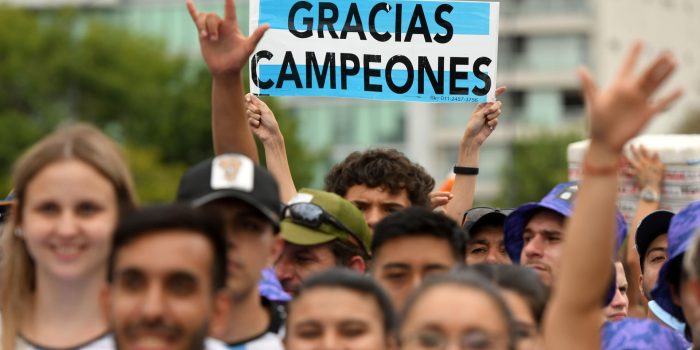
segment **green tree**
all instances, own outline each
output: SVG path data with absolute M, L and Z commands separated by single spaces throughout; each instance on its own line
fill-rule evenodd
M 503 208 L 516 207 L 527 202 L 538 201 L 545 195 L 557 184 L 568 180 L 567 146 L 571 143 L 583 139 L 583 134 L 572 132 L 563 134 L 557 134 L 543 133 L 526 139 L 516 140 L 513 144 L 511 150 L 511 161 L 506 164 L 501 180 L 501 192 L 495 204 Z
M 29 145 L 61 123 L 73 120 L 87 121 L 95 124 L 126 146 L 142 202 L 162 202 L 174 199 L 178 178 L 186 167 L 212 155 L 210 90 L 211 79 L 201 60 L 190 62 L 180 55 L 167 54 L 164 43 L 155 38 L 145 37 L 68 10 L 34 13 L 13 8 L 0 7 L 0 21 L 5 29 L 0 32 L 0 175 L 4 180 L 0 186 L 0 196 L 9 190 L 8 176 L 12 162 Z M 303 186 L 310 181 L 309 165 L 315 159 L 295 136 L 296 121 L 284 115 L 284 110 L 275 109 L 287 141 L 290 163 L 304 165 L 291 169 L 297 182 Z

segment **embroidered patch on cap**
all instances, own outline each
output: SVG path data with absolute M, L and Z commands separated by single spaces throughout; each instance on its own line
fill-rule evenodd
M 575 196 L 578 189 L 578 185 L 570 185 L 563 189 L 556 197 L 560 199 L 569 202 L 573 200 Z
M 306 193 L 298 193 L 289 201 L 288 205 L 290 205 L 298 203 L 311 203 L 313 199 L 313 195 Z
M 254 165 L 252 160 L 242 155 L 237 155 L 228 154 L 218 156 L 212 161 L 211 182 L 211 188 L 215 190 L 229 189 L 252 192 L 254 183 Z

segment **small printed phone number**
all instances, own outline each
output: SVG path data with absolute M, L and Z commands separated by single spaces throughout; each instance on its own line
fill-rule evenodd
M 477 97 L 459 96 L 429 96 L 432 101 L 454 102 L 481 102 L 481 99 Z

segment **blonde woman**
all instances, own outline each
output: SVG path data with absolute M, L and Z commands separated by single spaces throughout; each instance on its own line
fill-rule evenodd
M 136 201 L 132 178 L 116 144 L 94 127 L 82 123 L 55 131 L 31 147 L 16 163 L 13 178 L 16 201 L 2 235 L 2 263 L 0 269 L 0 309 L 2 313 L 2 350 L 49 348 L 70 349 L 108 349 L 114 347 L 108 324 L 99 307 L 99 297 L 106 280 L 106 265 L 111 243 L 112 232 L 121 214 L 135 207 Z

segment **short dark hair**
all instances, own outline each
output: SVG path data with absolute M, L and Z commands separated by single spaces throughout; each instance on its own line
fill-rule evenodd
M 430 203 L 429 194 L 435 186 L 435 181 L 425 170 L 422 166 L 412 162 L 402 153 L 394 149 L 372 149 L 362 152 L 354 152 L 347 156 L 342 162 L 335 165 L 329 172 L 325 178 L 325 190 L 344 197 L 351 186 L 362 185 L 372 188 L 382 188 L 393 194 L 398 194 L 401 190 L 405 189 L 412 205 L 428 207 Z
M 164 230 L 175 229 L 187 229 L 201 235 L 210 243 L 213 256 L 212 267 L 212 274 L 213 292 L 226 287 L 227 269 L 227 245 L 222 224 L 219 217 L 213 213 L 183 204 L 170 204 L 146 207 L 126 213 L 120 220 L 113 236 L 111 249 L 108 260 L 108 271 L 107 278 L 109 283 L 113 282 L 115 265 L 119 251 L 127 245 L 137 239 L 148 235 L 157 234 Z
M 490 281 L 500 288 L 512 291 L 521 296 L 526 302 L 539 328 L 541 324 L 546 306 L 549 298 L 549 290 L 532 269 L 517 265 L 489 264 L 479 264 L 464 269 L 467 271 L 472 271 L 482 276 Z
M 327 243 L 335 259 L 336 265 L 343 266 L 349 266 L 351 261 L 354 256 L 359 256 L 366 262 L 371 259 L 369 255 L 362 249 L 349 243 L 343 241 L 339 239 L 335 239 L 328 243 Z
M 422 236 L 429 236 L 445 240 L 450 246 L 454 257 L 461 264 L 464 260 L 466 247 L 465 238 L 465 234 L 461 227 L 449 217 L 422 207 L 410 207 L 396 212 L 389 215 L 383 219 L 375 226 L 372 241 L 371 250 L 376 255 L 381 247 L 390 241 L 398 238 Z
M 487 295 L 497 306 L 497 311 L 506 322 L 508 334 L 508 350 L 514 350 L 518 337 L 516 325 L 511 312 L 498 289 L 498 288 L 482 276 L 470 271 L 456 271 L 448 274 L 433 275 L 428 277 L 417 289 L 413 291 L 407 300 L 400 316 L 400 323 L 399 328 L 401 328 L 417 303 L 421 299 L 431 290 L 438 287 L 450 285 L 459 286 L 477 290 Z
M 376 281 L 368 276 L 346 268 L 334 268 L 317 274 L 312 276 L 303 282 L 294 300 L 290 303 L 289 310 L 290 316 L 293 311 L 293 307 L 295 300 L 299 299 L 304 293 L 317 288 L 340 288 L 345 289 L 369 296 L 376 302 L 379 307 L 383 317 L 383 326 L 384 330 L 387 335 L 393 335 L 398 321 L 397 317 L 390 299 L 382 288 L 378 285 Z

